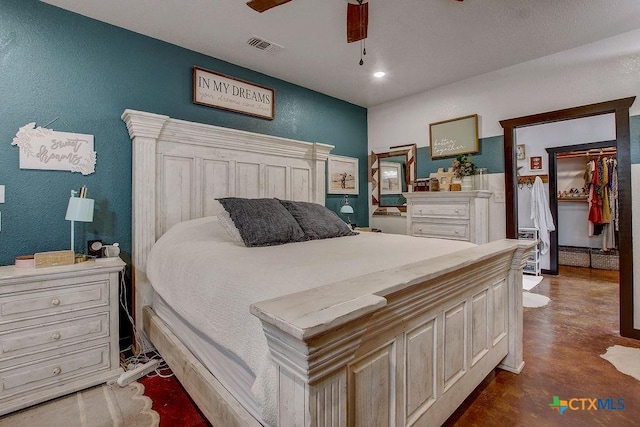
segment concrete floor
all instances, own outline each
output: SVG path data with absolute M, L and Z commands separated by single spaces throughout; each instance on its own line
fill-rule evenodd
M 600 355 L 605 353 L 608 347 L 616 344 L 640 349 L 640 341 L 624 338 L 619 335 L 618 271 L 611 271 L 572 267 L 561 267 L 559 276 L 548 276 L 530 292 L 548 296 L 552 300 L 547 307 L 524 309 L 524 351 L 525 367 L 519 375 L 497 369 L 488 377 L 447 421 L 446 426 L 620 426 L 640 426 L 640 381 L 621 373 Z M 612 398 L 616 408 L 619 398 L 624 399 L 624 410 L 596 410 L 585 400 L 585 410 L 567 410 L 561 415 L 549 406 L 555 397 L 565 401 L 573 398 L 602 399 Z M 573 401 L 572 407 L 581 407 L 581 401 Z

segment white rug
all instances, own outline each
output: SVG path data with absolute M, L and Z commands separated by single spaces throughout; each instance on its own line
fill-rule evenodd
M 159 416 L 157 412 L 151 409 L 152 403 L 151 399 L 144 395 L 144 385 L 135 382 L 122 388 L 116 384 L 99 386 L 85 390 L 34 406 L 0 418 L 0 427 L 26 426 L 31 427 L 122 427 L 128 426 L 143 427 L 157 427 L 159 423 Z
M 546 306 L 550 302 L 549 298 L 543 295 L 523 291 L 523 307 L 536 308 Z
M 535 287 L 536 286 L 543 280 L 543 276 L 539 276 L 523 275 L 523 289 L 527 291 L 528 291 Z
M 601 355 L 600 356 L 611 363 L 619 371 L 640 381 L 640 349 L 627 347 L 618 345 L 613 346 L 608 348 L 605 354 Z

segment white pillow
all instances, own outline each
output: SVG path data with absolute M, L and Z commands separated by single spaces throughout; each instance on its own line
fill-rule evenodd
M 230 215 L 227 211 L 223 209 L 223 211 L 217 214 L 218 221 L 223 227 L 226 231 L 231 239 L 237 244 L 244 246 L 246 246 L 241 236 L 239 231 L 232 220 Z

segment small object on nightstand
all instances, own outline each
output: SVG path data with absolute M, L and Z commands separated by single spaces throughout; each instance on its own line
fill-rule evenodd
M 18 268 L 34 268 L 35 266 L 35 260 L 34 255 L 24 255 L 22 256 L 17 256 L 15 259 L 15 267 Z
M 62 251 L 41 252 L 34 255 L 35 263 L 36 268 L 57 266 L 75 264 L 75 259 L 73 250 L 64 250 Z
M 360 232 L 381 232 L 381 230 L 376 228 L 366 227 L 357 227 L 353 230 Z
M 101 258 L 102 256 L 102 249 L 103 245 L 101 240 L 89 240 L 87 246 L 88 251 L 88 255 L 92 256 L 96 258 Z

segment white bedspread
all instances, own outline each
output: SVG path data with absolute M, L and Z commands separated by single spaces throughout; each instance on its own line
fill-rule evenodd
M 147 265 L 147 274 L 155 290 L 174 310 L 194 327 L 228 349 L 246 362 L 257 376 L 252 390 L 262 408 L 263 421 L 273 425 L 276 421 L 276 399 L 277 381 L 275 368 L 270 360 L 267 343 L 259 320 L 250 314 L 249 307 L 253 303 L 378 271 L 396 267 L 474 246 L 470 243 L 437 239 L 417 238 L 400 235 L 364 232 L 356 236 L 312 241 L 260 248 L 247 248 L 233 243 L 215 216 L 179 223 L 162 236 L 151 250 Z

